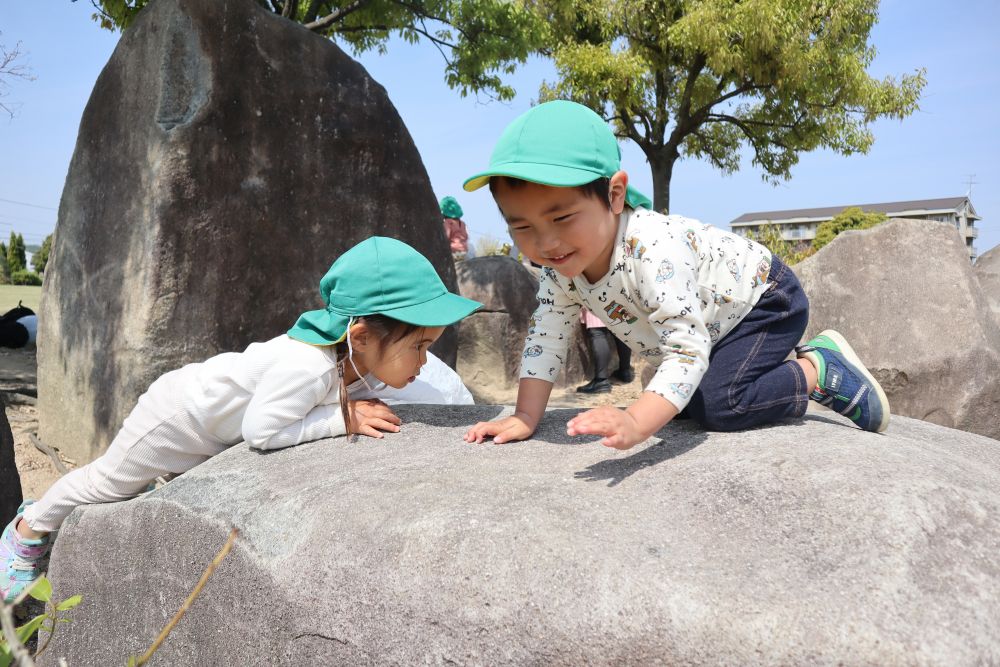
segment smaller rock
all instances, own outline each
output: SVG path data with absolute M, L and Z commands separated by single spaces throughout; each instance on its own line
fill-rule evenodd
M 18 506 L 23 501 L 20 480 L 15 461 L 13 435 L 7 419 L 4 399 L 0 395 L 0 530 L 15 516 Z
M 984 295 L 1000 327 L 1000 244 L 985 253 L 979 256 L 974 266 L 974 272 L 982 288 Z

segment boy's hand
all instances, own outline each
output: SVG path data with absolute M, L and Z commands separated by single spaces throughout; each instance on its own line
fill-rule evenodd
M 628 449 L 648 438 L 649 434 L 644 433 L 640 428 L 635 419 L 625 410 L 611 407 L 598 407 L 579 414 L 567 423 L 567 434 L 572 436 L 579 435 L 600 435 L 605 437 L 600 441 L 603 446 L 624 450 Z
M 513 415 L 497 421 L 487 422 L 479 422 L 466 433 L 464 440 L 469 443 L 482 443 L 486 437 L 493 436 L 494 444 L 502 444 L 510 441 L 526 439 L 533 433 L 537 425 L 527 415 L 517 412 Z
M 348 401 L 348 411 L 350 420 L 351 432 L 365 435 L 375 438 L 384 438 L 381 431 L 392 432 L 399 432 L 401 421 L 385 403 L 378 399 L 365 399 L 367 400 Z
M 650 391 L 644 391 L 640 398 L 626 410 L 609 407 L 600 407 L 581 413 L 567 423 L 567 435 L 603 435 L 601 445 L 623 450 L 628 449 L 650 437 L 674 418 L 680 412 L 670 401 Z

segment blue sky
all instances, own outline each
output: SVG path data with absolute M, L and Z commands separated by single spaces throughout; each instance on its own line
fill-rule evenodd
M 919 0 L 884 0 L 873 38 L 879 54 L 871 69 L 874 75 L 903 74 L 924 66 L 929 81 L 919 111 L 908 119 L 875 124 L 876 143 L 868 155 L 844 157 L 826 151 L 803 155 L 790 180 L 776 187 L 763 182 L 758 171 L 745 160 L 743 171 L 725 177 L 702 162 L 682 161 L 676 166 L 672 186 L 672 211 L 725 227 L 742 212 L 956 196 L 966 194 L 968 176 L 975 173 L 972 200 L 983 220 L 977 245 L 980 254 L 1000 242 L 1000 133 L 996 120 L 1000 99 L 1000 42 L 994 35 L 1000 24 L 1000 4 L 993 0 L 958 0 L 948 3 Z M 81 115 L 95 81 L 113 51 L 119 35 L 102 30 L 90 19 L 93 10 L 87 1 L 44 0 L 40 3 L 6 3 L 0 14 L 0 42 L 9 48 L 19 40 L 35 81 L 11 81 L 2 100 L 18 109 L 15 118 L 0 117 L 0 240 L 13 229 L 23 234 L 27 243 L 36 243 L 54 229 L 57 209 Z M 460 189 L 463 179 L 486 165 L 494 142 L 505 125 L 534 102 L 540 81 L 553 75 L 546 62 L 530 62 L 512 79 L 519 95 L 509 105 L 462 97 L 444 85 L 441 56 L 430 46 L 393 43 L 387 55 L 367 54 L 359 58 L 374 78 L 385 87 L 417 144 L 437 196 L 456 195 L 466 212 L 465 219 L 474 234 L 506 239 L 505 228 L 487 192 L 465 193 Z M 636 185 L 651 195 L 651 178 L 641 152 L 626 142 L 623 165 Z

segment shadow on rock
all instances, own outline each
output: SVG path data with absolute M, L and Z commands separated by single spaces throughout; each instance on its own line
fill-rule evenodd
M 625 458 L 617 459 L 609 459 L 598 462 L 575 474 L 576 479 L 591 482 L 608 480 L 608 487 L 616 486 L 636 472 L 675 458 L 693 449 L 707 439 L 707 432 L 684 432 L 683 436 L 658 440 L 649 446 Z

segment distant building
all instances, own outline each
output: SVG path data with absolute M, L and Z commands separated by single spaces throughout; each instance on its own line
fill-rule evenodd
M 846 209 L 855 206 L 865 211 L 881 212 L 891 217 L 929 220 L 953 224 L 965 241 L 971 261 L 975 260 L 978 253 L 974 243 L 979 234 L 975 223 L 982 219 L 975 211 L 969 198 L 964 196 L 947 198 L 831 207 L 763 212 L 745 213 L 730 223 L 732 231 L 744 235 L 768 223 L 778 226 L 784 239 L 791 242 L 811 242 L 815 237 L 819 224 L 831 219 Z

